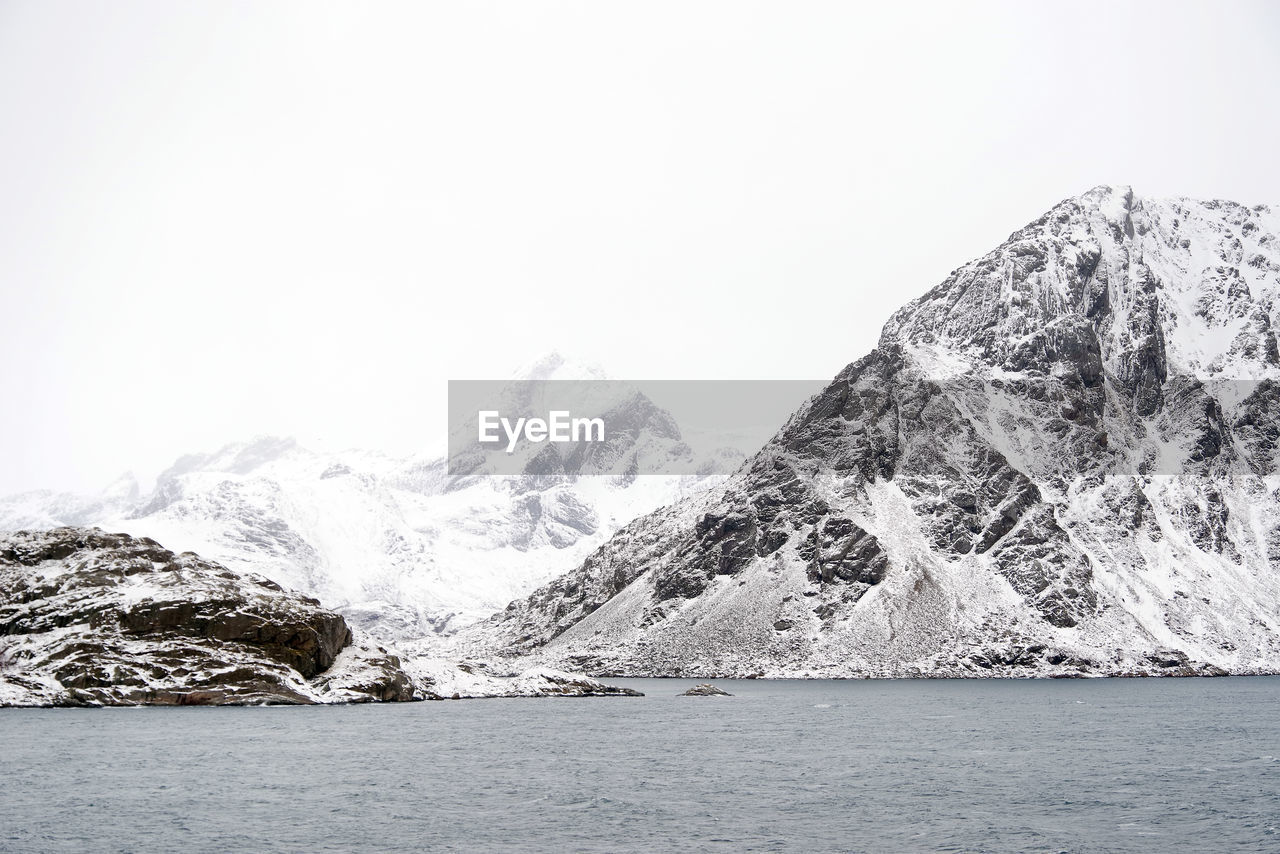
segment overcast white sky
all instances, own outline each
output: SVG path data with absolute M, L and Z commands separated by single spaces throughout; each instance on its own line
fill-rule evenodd
M 151 475 L 178 455 L 266 432 L 327 444 L 428 452 L 442 432 L 447 378 L 500 378 L 549 348 L 596 361 L 621 379 L 828 377 L 872 347 L 888 314 L 1058 201 L 1100 183 L 1131 183 L 1139 195 L 1182 195 L 1280 203 L 1280 5 L 1238 3 L 630 3 L 517 3 L 357 4 L 184 2 L 0 2 L 0 494 L 34 487 L 96 489 L 128 468 Z

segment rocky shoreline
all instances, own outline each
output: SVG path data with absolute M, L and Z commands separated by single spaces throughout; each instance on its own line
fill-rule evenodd
M 19 532 L 0 537 L 0 706 L 74 707 L 83 706 L 297 705 L 410 701 L 478 697 L 568 696 L 630 696 L 638 692 L 606 685 L 586 676 L 537 669 L 507 680 L 444 661 L 418 662 L 408 668 L 399 656 L 353 632 L 342 616 L 259 575 L 237 573 L 189 552 L 176 555 L 151 539 L 81 528 L 64 527 L 40 532 Z

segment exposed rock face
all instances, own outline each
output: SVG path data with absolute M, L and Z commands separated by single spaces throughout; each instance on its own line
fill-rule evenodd
M 1280 370 L 1275 341 L 1280 325 L 1280 217 L 1264 206 L 1137 198 L 1128 189 L 1103 188 L 1066 201 L 892 316 L 875 351 L 847 367 L 722 488 L 661 509 L 626 526 L 579 567 L 469 632 L 463 640 L 477 654 L 511 650 L 549 664 L 569 662 L 591 671 L 640 675 L 1053 675 L 1280 672 L 1280 480 L 1276 471 Z
M 708 683 L 701 683 L 681 693 L 680 696 L 732 696 L 731 694 Z
M 414 689 L 396 657 L 366 644 L 353 645 L 352 633 L 341 616 L 321 607 L 316 600 L 290 593 L 261 576 L 239 574 L 189 553 L 175 555 L 152 540 L 82 528 L 59 528 L 47 531 L 17 533 L 0 538 L 0 704 L 76 705 L 309 703 L 413 700 Z

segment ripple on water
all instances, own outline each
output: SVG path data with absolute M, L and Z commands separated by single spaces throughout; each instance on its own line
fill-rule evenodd
M 100 710 L 0 710 L 0 851 L 169 850 L 177 828 L 187 849 L 353 850 L 376 844 L 380 850 L 787 851 L 876 850 L 951 851 L 1136 851 L 1276 850 L 1280 763 L 1262 746 L 1280 743 L 1280 678 L 1203 680 L 921 681 L 743 681 L 725 685 L 734 703 L 694 702 L 676 697 L 692 680 L 634 680 L 644 699 L 563 701 L 527 700 L 286 709 L 146 709 L 126 716 Z

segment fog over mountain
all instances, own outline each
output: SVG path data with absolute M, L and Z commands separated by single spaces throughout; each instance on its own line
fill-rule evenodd
M 608 387 L 617 398 L 598 400 L 599 409 L 629 428 L 610 437 L 611 456 L 596 458 L 569 474 L 546 474 L 544 459 L 530 458 L 523 474 L 508 476 L 450 475 L 444 457 L 398 457 L 370 450 L 316 451 L 291 438 L 265 437 L 229 444 L 214 452 L 184 455 L 158 476 L 154 489 L 142 490 L 132 476 L 124 476 L 99 493 L 87 495 L 41 490 L 0 498 L 0 532 L 87 525 L 151 538 L 176 551 L 191 551 L 235 570 L 258 573 L 340 611 L 351 624 L 386 642 L 451 631 L 483 618 L 575 566 L 625 522 L 723 477 L 664 475 L 628 477 L 628 460 L 686 450 L 671 415 L 621 385 Z M 604 378 L 601 369 L 551 352 L 527 364 L 511 378 L 512 394 L 518 394 L 532 383 Z
M 1146 193 L 1263 202 L 1280 198 L 1280 170 L 1273 168 L 1280 112 L 1266 107 L 1280 82 L 1280 10 L 1273 3 L 1131 2 L 908 4 L 709 2 L 497 4 L 295 2 L 54 4 L 16 0 L 0 10 L 0 105 L 13 132 L 0 135 L 0 379 L 10 416 L 0 421 L 0 495 L 36 489 L 87 492 L 133 469 L 145 490 L 176 457 L 256 435 L 290 436 L 323 453 L 363 447 L 398 457 L 442 455 L 446 381 L 498 377 L 547 346 L 598 360 L 626 379 L 789 379 L 819 377 L 874 345 L 885 316 L 1060 197 L 1102 182 L 1132 182 Z

